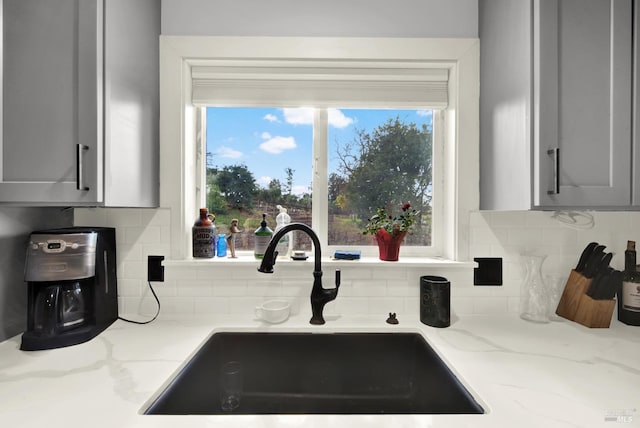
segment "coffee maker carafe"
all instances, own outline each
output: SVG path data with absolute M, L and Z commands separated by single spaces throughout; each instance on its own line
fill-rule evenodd
M 36 350 L 56 348 L 73 345 L 85 342 L 96 336 L 116 320 L 118 316 L 117 303 L 115 228 L 97 228 L 76 227 L 38 231 L 31 234 L 27 252 L 25 274 L 28 290 L 27 330 L 22 337 L 21 350 Z

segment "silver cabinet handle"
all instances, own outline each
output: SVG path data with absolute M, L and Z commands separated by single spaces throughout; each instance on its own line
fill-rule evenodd
M 81 144 L 77 144 L 76 157 L 76 174 L 77 190 L 81 190 L 86 191 L 91 189 L 83 184 L 83 152 L 89 150 L 88 146 Z
M 560 176 L 559 172 L 560 166 L 560 150 L 561 149 L 557 148 L 547 150 L 547 154 L 550 156 L 553 156 L 554 160 L 553 169 L 553 189 L 548 191 L 547 194 L 552 195 L 556 195 L 560 193 Z

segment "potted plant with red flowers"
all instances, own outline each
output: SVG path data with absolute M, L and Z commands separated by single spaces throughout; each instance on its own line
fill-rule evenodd
M 379 259 L 387 261 L 398 261 L 400 246 L 407 233 L 411 230 L 419 211 L 412 208 L 411 204 L 407 202 L 402 205 L 400 215 L 394 215 L 387 212 L 386 208 L 377 208 L 376 214 L 369 218 L 367 223 L 363 231 L 364 235 L 370 234 L 374 236 L 377 242 L 379 250 Z

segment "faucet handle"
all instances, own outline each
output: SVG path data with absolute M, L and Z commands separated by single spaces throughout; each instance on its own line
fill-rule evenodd
M 339 288 L 341 280 L 341 273 L 340 269 L 336 269 L 335 274 L 335 282 L 336 288 Z

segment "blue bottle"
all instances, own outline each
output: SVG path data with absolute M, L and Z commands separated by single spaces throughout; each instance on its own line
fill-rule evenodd
M 220 234 L 218 235 L 217 246 L 217 256 L 220 257 L 225 257 L 227 254 L 227 247 L 226 238 L 225 234 Z

